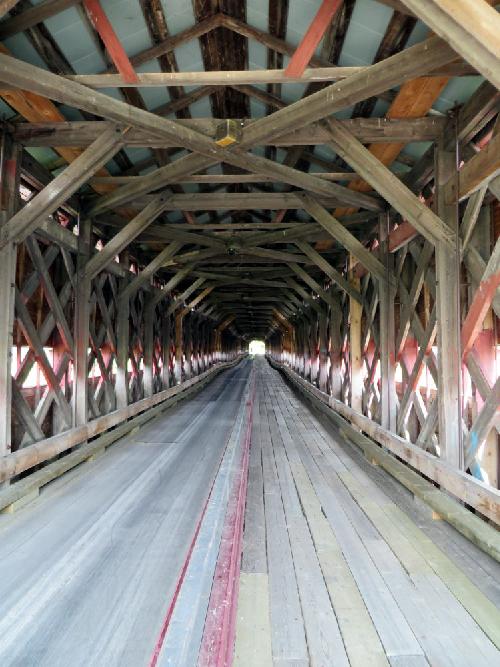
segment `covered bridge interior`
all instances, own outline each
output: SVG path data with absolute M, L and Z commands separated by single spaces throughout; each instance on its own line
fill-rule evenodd
M 0 0 L 0 665 L 183 665 L 304 667 L 308 665 L 475 666 L 500 665 L 500 330 L 500 16 L 493 0 Z M 266 358 L 248 355 L 250 342 L 265 341 Z

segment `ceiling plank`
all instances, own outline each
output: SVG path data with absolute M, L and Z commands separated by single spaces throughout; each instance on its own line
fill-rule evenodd
M 405 46 L 415 26 L 417 19 L 406 15 L 398 11 L 394 11 L 385 33 L 375 55 L 373 62 L 379 62 L 402 50 Z M 356 104 L 352 114 L 353 117 L 369 117 L 374 110 L 377 101 L 377 97 L 372 97 Z

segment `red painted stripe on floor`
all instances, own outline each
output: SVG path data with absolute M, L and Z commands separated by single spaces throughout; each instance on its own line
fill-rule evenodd
M 153 654 L 149 663 L 149 667 L 156 667 L 158 660 L 178 598 L 180 593 L 196 542 L 212 493 L 215 482 L 224 458 L 231 435 L 230 433 L 220 459 L 216 471 L 211 483 L 209 492 L 201 512 L 184 562 L 181 568 L 176 584 L 175 590 L 162 625 L 159 636 L 155 645 Z M 252 369 L 252 388 L 251 392 L 253 405 L 254 377 Z
M 236 616 L 242 548 L 243 522 L 245 510 L 254 396 L 255 390 L 255 376 L 253 376 L 249 398 L 247 402 L 247 423 L 242 455 L 238 471 L 234 481 L 228 503 L 221 542 L 200 650 L 198 667 L 229 667 L 232 663 L 235 636 Z

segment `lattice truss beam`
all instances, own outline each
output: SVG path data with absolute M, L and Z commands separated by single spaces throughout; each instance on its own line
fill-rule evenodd
M 165 16 L 147 2 L 140 3 L 155 46 L 128 57 L 98 2 L 87 0 L 85 14 L 104 44 L 109 71 L 78 77 L 52 47 L 48 72 L 0 53 L 1 96 L 28 121 L 4 129 L 4 145 L 54 148 L 70 165 L 55 177 L 42 173 L 40 191 L 23 206 L 2 202 L 0 254 L 18 254 L 14 294 L 1 294 L 13 306 L 14 344 L 29 350 L 17 365 L 11 386 L 16 423 L 15 448 L 70 428 L 147 398 L 205 370 L 213 362 L 236 351 L 245 337 L 265 337 L 293 369 L 329 395 L 344 401 L 397 435 L 481 478 L 492 479 L 492 467 L 485 459 L 498 430 L 499 381 L 492 371 L 500 275 L 498 242 L 486 217 L 499 191 L 498 84 L 493 63 L 494 45 L 479 25 L 466 25 L 466 12 L 449 13 L 443 0 L 401 3 L 411 11 L 395 11 L 372 66 L 338 68 L 338 58 L 354 2 L 337 3 L 324 22 L 318 19 L 297 50 L 283 40 L 288 3 L 275 3 L 268 33 L 251 28 L 237 12 L 204 14 L 203 3 L 195 3 L 199 23 L 177 35 L 169 36 Z M 450 119 L 426 114 L 450 77 L 478 70 L 488 79 L 473 98 Z M 179 74 L 173 50 L 192 39 L 202 39 L 205 68 L 219 71 L 225 59 L 220 36 L 245 46 L 239 70 Z M 32 7 L 23 2 L 0 26 L 2 40 L 25 30 L 34 43 L 43 36 L 43 21 L 73 2 L 44 2 Z M 244 112 L 251 97 L 266 103 L 268 117 L 242 122 L 234 143 L 222 148 L 215 140 L 221 120 Z M 406 142 L 433 141 L 433 145 L 402 179 L 390 167 Z M 255 73 L 244 70 L 247 39 L 267 46 L 269 70 Z M 172 100 L 149 112 L 139 92 L 145 86 L 167 86 Z M 309 83 L 303 99 L 288 105 L 280 98 L 280 86 L 292 76 Z M 419 16 L 438 34 L 408 49 L 403 48 Z M 191 119 L 189 105 L 210 94 L 215 119 Z M 124 153 L 125 146 L 150 148 L 152 159 L 134 168 Z M 22 385 L 33 369 L 44 377 L 43 389 L 26 394 Z M 67 123 L 54 102 L 79 108 L 85 120 Z M 368 118 L 380 97 L 391 103 L 386 119 Z M 160 74 L 137 74 L 136 67 L 159 58 Z M 79 237 L 53 220 L 66 210 Z M 331 115 L 354 104 L 354 118 L 340 121 Z M 329 162 L 313 154 L 315 145 L 327 146 L 333 156 Z M 117 86 L 124 101 L 100 93 L 98 88 Z M 486 53 L 479 64 L 472 47 L 481 40 Z M 112 159 L 122 168 L 114 177 L 104 168 Z M 312 56 L 319 34 L 324 35 L 321 57 Z M 29 170 L 18 155 L 18 171 L 26 182 Z M 481 7 L 494 24 L 499 18 L 483 1 Z M 441 278 L 449 269 L 453 290 L 447 291 Z M 452 151 L 458 151 L 463 165 L 449 162 Z M 398 112 L 414 96 L 407 118 Z M 182 189 L 193 182 L 199 188 L 195 195 Z M 182 211 L 184 222 L 171 221 L 175 211 Z M 293 56 L 288 70 L 282 70 L 284 56 Z M 287 150 L 284 160 L 278 160 L 278 147 Z M 445 415 L 459 409 L 455 422 Z M 265 158 L 253 149 L 266 146 Z M 183 85 L 200 86 L 187 94 Z M 307 171 L 315 161 L 321 172 Z M 2 174 L 11 168 L 3 159 Z

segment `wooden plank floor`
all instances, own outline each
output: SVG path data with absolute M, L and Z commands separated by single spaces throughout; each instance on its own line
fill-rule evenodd
M 339 665 L 408 667 L 425 665 L 463 667 L 500 665 L 500 574 L 498 565 L 470 544 L 466 545 L 448 525 L 434 523 L 384 472 L 372 467 L 320 416 L 311 411 L 264 359 L 255 361 L 257 375 L 234 662 L 239 667 L 290 667 Z

